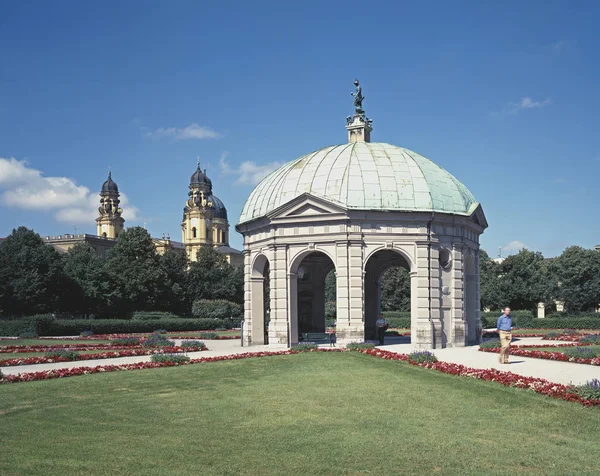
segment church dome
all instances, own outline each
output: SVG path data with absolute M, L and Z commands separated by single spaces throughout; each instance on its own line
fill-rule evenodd
M 244 223 L 264 216 L 302 194 L 307 193 L 350 209 L 402 211 L 418 212 L 423 211 L 469 216 L 473 213 L 479 204 L 468 189 L 447 171 L 428 159 L 413 151 L 385 143 L 357 142 L 323 148 L 287 163 L 263 179 L 252 192 L 245 204 L 239 222 Z
M 208 200 L 212 202 L 213 215 L 215 218 L 219 218 L 227 220 L 227 211 L 222 201 L 217 197 L 211 194 L 208 199 Z
M 111 176 L 111 172 L 109 172 L 108 177 L 108 179 L 103 183 L 101 191 L 104 192 L 117 192 L 118 194 L 118 188 L 117 183 L 113 181 Z
M 206 174 L 202 172 L 199 164 L 197 168 L 190 178 L 190 186 L 202 186 L 202 185 L 206 186 L 209 190 L 212 189 L 212 183 Z

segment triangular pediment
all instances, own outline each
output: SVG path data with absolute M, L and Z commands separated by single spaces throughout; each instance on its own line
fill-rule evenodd
M 488 223 L 482 208 L 480 204 L 478 204 L 476 209 L 474 211 L 471 216 L 471 218 L 476 224 L 480 226 L 484 229 L 488 227 Z
M 290 218 L 297 217 L 316 217 L 326 215 L 345 213 L 346 209 L 325 199 L 306 193 L 291 200 L 285 204 L 272 211 L 268 216 L 272 219 Z

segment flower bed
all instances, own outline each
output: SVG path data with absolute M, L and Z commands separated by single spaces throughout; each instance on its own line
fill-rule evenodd
M 52 345 L 34 345 L 30 346 L 26 345 L 19 345 L 5 346 L 0 348 L 0 353 L 11 353 L 34 352 L 43 352 L 51 350 L 63 349 L 83 351 L 88 350 L 112 350 L 131 349 L 133 346 L 122 346 L 107 344 L 60 344 Z M 140 347 L 139 345 L 133 348 Z
M 368 355 L 387 360 L 405 361 L 412 365 L 449 374 L 496 382 L 506 386 L 532 390 L 543 395 L 567 401 L 576 402 L 589 407 L 600 406 L 600 399 L 586 399 L 577 394 L 575 387 L 551 382 L 540 378 L 522 376 L 508 372 L 492 369 L 474 369 L 458 364 L 448 363 L 439 361 L 418 363 L 410 360 L 408 354 L 400 354 L 375 348 L 369 349 L 354 350 Z M 179 363 L 169 362 L 144 362 L 128 364 L 49 370 L 37 372 L 23 373 L 16 375 L 3 375 L 0 379 L 0 384 L 35 381 L 98 373 L 167 367 L 244 359 L 245 358 L 297 354 L 292 348 L 281 351 L 267 351 L 211 357 L 205 357 Z M 347 350 L 338 348 L 316 348 L 309 352 L 343 352 Z
M 553 352 L 529 350 L 522 349 L 513 345 L 510 350 L 510 354 L 516 356 L 536 358 L 550 360 L 576 363 L 600 366 L 600 357 L 592 358 L 581 358 L 571 357 L 560 352 Z M 479 350 L 483 352 L 498 353 L 501 348 L 480 348 Z M 559 347 L 574 347 L 570 344 L 566 344 Z M 532 347 L 544 347 L 539 345 L 531 346 Z M 556 346 L 548 345 L 547 347 L 558 347 Z
M 75 361 L 90 360 L 105 359 L 123 357 L 144 356 L 159 353 L 181 353 L 193 351 L 200 351 L 209 350 L 206 346 L 203 348 L 183 348 L 177 346 L 173 347 L 166 347 L 154 349 L 146 349 L 142 348 L 136 349 L 127 348 L 122 350 L 90 354 L 80 354 L 76 356 Z M 0 361 L 0 367 L 40 364 L 45 363 L 68 362 L 74 361 L 72 359 L 59 357 L 51 357 L 42 356 L 38 357 L 32 357 L 9 359 Z

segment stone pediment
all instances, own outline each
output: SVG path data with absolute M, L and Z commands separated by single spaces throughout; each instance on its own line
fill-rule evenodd
M 488 223 L 482 208 L 480 204 L 479 203 L 477 207 L 474 211 L 471 216 L 472 221 L 483 228 L 484 229 L 488 227 Z
M 347 210 L 343 207 L 308 193 L 304 193 L 285 204 L 272 211 L 268 216 L 271 219 L 281 219 L 299 217 L 315 217 L 335 214 L 346 213 Z

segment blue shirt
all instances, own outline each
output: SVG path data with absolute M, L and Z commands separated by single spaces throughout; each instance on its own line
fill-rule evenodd
M 512 319 L 510 315 L 508 316 L 502 314 L 499 318 L 497 322 L 497 329 L 503 331 L 511 331 L 512 325 Z

